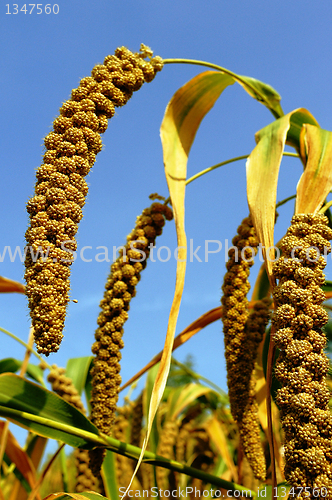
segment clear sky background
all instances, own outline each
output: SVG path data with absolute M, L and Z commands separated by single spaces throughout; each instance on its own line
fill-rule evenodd
M 142 42 L 164 58 L 190 58 L 213 62 L 240 74 L 254 77 L 272 85 L 281 95 L 285 113 L 299 107 L 307 108 L 325 129 L 332 130 L 332 106 L 331 95 L 332 9 L 330 0 L 307 1 L 231 0 L 138 0 L 116 1 L 58 0 L 59 14 L 14 13 L 14 3 L 1 3 L 0 22 L 0 96 L 1 116 L 0 255 L 6 245 L 24 247 L 28 221 L 24 205 L 34 192 L 35 170 L 42 163 L 43 139 L 51 129 L 60 107 L 83 77 L 90 75 L 92 68 L 122 44 L 137 52 Z M 79 303 L 70 303 L 63 342 L 59 352 L 49 357 L 49 362 L 64 366 L 69 358 L 90 355 L 99 308 L 110 263 L 94 261 L 97 246 L 120 246 L 134 225 L 136 216 L 150 204 L 149 194 L 155 192 L 167 196 L 159 131 L 166 105 L 176 90 L 205 68 L 179 64 L 165 66 L 152 83 L 145 85 L 110 121 L 107 132 L 102 136 L 104 147 L 87 179 L 90 188 L 78 234 L 78 247 L 93 246 L 85 254 L 92 262 L 76 261 L 72 267 L 71 297 Z M 188 240 L 204 248 L 204 240 L 220 240 L 224 248 L 205 262 L 202 249 L 197 253 L 204 262 L 189 262 L 177 333 L 205 312 L 220 305 L 220 289 L 225 269 L 224 241 L 232 239 L 240 222 L 248 213 L 245 186 L 245 162 L 241 161 L 214 171 L 188 186 L 186 197 L 186 227 Z M 255 145 L 254 134 L 273 120 L 272 114 L 236 84 L 226 90 L 202 124 L 191 152 L 188 165 L 188 176 L 224 160 L 251 152 Z M 163 346 L 175 282 L 175 259 L 165 263 L 149 262 L 140 282 L 125 327 L 122 372 L 123 381 L 127 380 L 149 361 Z M 198 334 L 175 353 L 182 362 L 189 353 L 193 355 L 196 371 L 226 389 L 222 326 L 219 321 Z M 27 340 L 30 318 L 24 295 L 7 294 L 0 297 L 0 326 Z M 278 201 L 293 194 L 302 169 L 300 160 L 285 157 L 281 167 Z M 11 264 L 7 256 L 0 265 L 0 275 L 23 282 L 23 265 L 18 259 Z M 23 358 L 24 348 L 1 334 L 1 357 Z M 281 208 L 276 231 L 276 241 L 286 232 L 293 210 L 293 203 Z M 170 222 L 156 244 L 176 248 L 174 224 Z M 253 268 L 253 276 L 257 275 L 259 263 Z

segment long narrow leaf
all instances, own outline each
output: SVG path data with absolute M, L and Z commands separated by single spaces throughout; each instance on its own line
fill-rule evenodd
M 105 458 L 103 462 L 102 469 L 102 477 L 105 488 L 106 493 L 108 498 L 112 500 L 119 500 L 119 490 L 117 480 L 116 469 L 115 454 L 111 451 L 107 449 Z
M 160 133 L 163 149 L 165 172 L 172 204 L 177 235 L 177 246 L 178 250 L 175 291 L 168 322 L 165 344 L 158 371 L 151 397 L 147 425 L 147 431 L 142 447 L 142 453 L 134 474 L 134 476 L 141 462 L 143 454 L 146 448 L 155 415 L 164 391 L 170 367 L 173 344 L 177 321 L 184 285 L 186 265 L 187 244 L 185 230 L 184 203 L 188 156 L 197 131 L 203 118 L 210 110 L 224 89 L 233 83 L 233 78 L 219 72 L 207 71 L 195 77 L 177 91 L 167 106 Z
M 11 358 L 5 358 L 0 361 L 0 373 L 5 373 L 10 372 L 15 373 L 20 369 L 22 365 L 22 361 Z M 42 385 L 45 385 L 43 374 L 43 370 L 39 367 L 35 365 L 29 363 L 26 370 L 26 374 L 34 380 Z
M 233 477 L 234 481 L 238 481 L 238 477 L 237 470 L 229 450 L 226 436 L 222 424 L 215 415 L 204 425 L 208 433 L 212 442 L 214 443 L 217 448 L 220 455 L 226 463 L 230 472 L 232 477 Z
M 17 469 L 22 475 L 29 485 L 31 489 L 33 489 L 37 481 L 35 469 L 31 460 L 27 454 L 20 446 L 10 431 L 8 431 L 6 446 L 5 452 L 10 461 L 15 464 Z M 4 421 L 0 421 L 0 434 L 2 434 L 5 423 Z
M 86 431 L 89 435 L 98 437 L 98 430 L 84 415 L 71 405 L 55 394 L 27 380 L 13 374 L 2 374 L 0 378 L 0 415 L 6 417 L 10 420 L 42 436 L 58 440 L 77 448 L 83 447 L 87 449 L 94 447 L 94 443 L 79 436 L 76 429 Z
M 324 130 L 313 125 L 305 124 L 304 131 L 301 137 L 308 155 L 307 165 L 301 177 L 297 189 L 296 208 L 295 213 L 316 213 L 321 207 L 332 187 L 332 171 L 331 167 L 332 161 L 332 132 Z
M 306 116 L 304 109 L 295 110 L 270 124 L 256 134 L 256 146 L 248 158 L 246 166 L 247 172 L 247 190 L 248 202 L 251 214 L 259 240 L 262 245 L 262 250 L 270 283 L 273 289 L 275 284 L 272 275 L 272 266 L 275 254 L 274 249 L 274 230 L 276 203 L 277 188 L 279 169 L 282 158 L 288 131 L 290 127 L 292 118 Z
M 280 96 L 273 87 L 251 77 L 243 76 L 241 75 L 237 80 L 240 85 L 254 98 L 260 102 L 267 106 L 276 118 L 282 117 L 284 114 L 280 104 L 281 97 Z
M 79 394 L 81 395 L 86 385 L 87 379 L 89 375 L 91 364 L 93 360 L 93 356 L 85 356 L 87 357 L 72 358 L 68 360 L 66 370 L 66 374 L 72 381 Z
M 169 396 L 167 402 L 167 415 L 166 419 L 170 420 L 178 418 L 178 416 L 184 409 L 186 407 L 203 395 L 205 395 L 211 392 L 216 392 L 211 389 L 207 387 L 200 384 L 195 383 L 191 383 L 175 389 Z

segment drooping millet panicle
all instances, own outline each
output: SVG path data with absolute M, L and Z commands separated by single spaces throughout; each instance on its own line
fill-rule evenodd
M 74 453 L 76 470 L 77 472 L 76 479 L 75 492 L 80 493 L 86 491 L 93 491 L 100 492 L 100 483 L 97 479 L 93 474 L 89 466 L 89 454 L 87 450 L 75 449 Z
M 321 288 L 325 280 L 323 270 L 326 264 L 324 256 L 332 250 L 328 240 L 332 239 L 332 231 L 328 226 L 328 218 L 320 214 L 299 214 L 292 218 L 291 225 L 281 243 L 282 255 L 273 267 L 273 273 L 278 283 L 273 293 L 276 307 L 273 319 L 275 330 L 273 339 L 280 352 L 275 369 L 275 375 L 283 387 L 278 391 L 276 400 L 281 412 L 281 420 L 285 435 L 285 478 L 294 487 L 307 487 L 310 495 L 305 498 L 314 498 L 314 489 L 327 488 L 321 495 L 332 500 L 332 416 L 328 405 L 330 394 L 325 379 L 330 364 L 323 350 L 327 340 L 321 328 L 328 322 L 328 314 L 322 306 L 325 296 Z
M 243 395 L 243 405 L 239 402 L 238 407 L 241 412 L 242 417 L 237 421 L 243 450 L 256 479 L 263 481 L 266 477 L 266 464 L 260 436 L 260 426 L 258 416 L 258 405 L 256 399 L 254 369 L 259 345 L 263 339 L 264 333 L 270 317 L 269 308 L 272 300 L 264 299 L 255 303 L 253 310 L 249 316 L 245 326 L 246 338 L 242 351 L 242 374 L 243 380 L 249 380 L 249 391 Z M 239 377 L 236 381 L 240 382 Z
M 133 405 L 132 409 L 131 420 L 130 440 L 130 444 L 137 447 L 141 447 L 143 439 L 142 433 L 143 417 L 143 391 L 137 399 Z M 141 466 L 137 471 L 136 475 L 138 480 L 142 485 L 142 471 Z
M 231 411 L 233 418 L 237 422 L 242 440 L 255 444 L 255 448 L 250 447 L 249 456 L 247 454 L 249 447 L 243 441 L 243 448 L 257 478 L 265 481 L 265 459 L 259 438 L 259 427 L 253 391 L 253 384 L 251 380 L 258 347 L 268 320 L 266 304 L 259 305 L 248 324 L 249 313 L 247 296 L 250 286 L 248 279 L 251 266 L 259 244 L 251 218 L 244 219 L 238 229 L 238 234 L 231 240 L 234 246 L 228 251 L 229 258 L 222 288 L 223 294 L 221 302 L 223 307 L 222 317 L 224 328 L 224 337 L 228 387 Z M 245 434 L 251 430 L 252 434 L 247 436 Z
M 74 406 L 85 415 L 85 409 L 80 396 L 71 379 L 65 375 L 66 369 L 52 365 L 52 369 L 46 379 L 51 383 L 52 389 L 55 393 Z M 75 464 L 77 472 L 76 481 L 76 487 L 75 485 L 76 492 L 81 492 L 89 490 L 96 491 L 100 491 L 101 477 L 96 478 L 89 467 L 89 460 L 88 451 L 80 449 L 75 449 L 74 453 L 75 459 Z
M 104 297 L 100 304 L 101 310 L 97 322 L 99 326 L 95 334 L 96 341 L 92 347 L 92 351 L 95 355 L 94 363 L 92 371 L 91 420 L 101 432 L 110 435 L 118 397 L 118 391 L 121 383 L 120 368 L 121 350 L 123 346 L 122 336 L 123 332 L 123 326 L 128 317 L 129 303 L 136 293 L 136 286 L 140 279 L 140 273 L 146 266 L 150 251 L 154 244 L 157 236 L 161 234 L 166 220 L 171 220 L 173 216 L 172 211 L 167 205 L 155 202 L 138 217 L 134 229 L 127 238 L 127 242 L 116 261 L 111 266 L 111 272 L 106 284 Z M 101 450 L 97 449 L 90 452 L 92 470 L 96 473 L 102 462 L 102 455 Z
M 66 401 L 74 406 L 85 415 L 85 409 L 80 396 L 71 379 L 65 375 L 66 371 L 65 368 L 59 367 L 56 365 L 52 365 L 52 369 L 49 374 L 47 378 L 48 382 L 51 382 L 52 390 Z
M 95 161 L 96 155 L 102 148 L 100 134 L 106 131 L 109 119 L 114 115 L 115 107 L 123 106 L 143 83 L 152 81 L 157 71 L 161 70 L 163 65 L 161 57 L 152 57 L 152 51 L 142 44 L 140 53 L 133 53 L 124 47 L 117 48 L 114 55 L 106 56 L 103 65 L 99 64 L 94 67 L 90 77 L 83 78 L 78 88 L 73 90 L 70 99 L 64 103 L 60 109 L 60 116 L 54 120 L 53 129 L 44 140 L 46 151 L 43 158 L 43 163 L 36 172 L 37 180 L 34 196 L 27 202 L 27 210 L 30 216 L 30 226 L 26 232 L 26 240 L 30 250 L 27 254 L 25 262 L 26 269 L 25 276 L 27 284 L 26 289 L 36 344 L 38 352 L 47 355 L 57 351 L 62 340 L 66 309 L 69 299 L 69 284 L 70 268 L 77 245 L 75 238 L 88 190 L 87 184 L 84 178 L 89 172 Z
M 141 445 L 142 430 L 143 412 L 143 393 L 141 393 L 134 405 L 132 411 L 131 429 L 130 438 L 130 443 L 134 446 L 140 447 Z

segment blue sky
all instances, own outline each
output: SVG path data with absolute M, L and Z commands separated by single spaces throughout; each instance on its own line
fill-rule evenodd
M 227 1 L 222 0 L 96 1 L 58 0 L 59 14 L 5 14 L 15 10 L 14 4 L 2 3 L 0 16 L 1 168 L 0 224 L 1 228 L 0 255 L 6 245 L 23 247 L 28 222 L 25 205 L 34 190 L 35 170 L 41 163 L 44 136 L 49 132 L 61 106 L 82 77 L 90 75 L 92 68 L 122 44 L 135 52 L 143 42 L 164 58 L 190 58 L 213 62 L 240 74 L 254 77 L 272 85 L 282 96 L 281 103 L 285 112 L 301 107 L 307 108 L 325 129 L 332 130 L 331 80 L 332 12 L 330 1 Z M 93 246 L 85 253 L 93 262 L 76 261 L 72 268 L 71 297 L 79 301 L 69 305 L 64 340 L 58 353 L 50 356 L 48 361 L 63 366 L 70 357 L 89 356 L 109 263 L 94 261 L 97 246 L 120 246 L 134 225 L 136 216 L 150 203 L 148 197 L 152 191 L 167 196 L 159 129 L 167 103 L 178 88 L 204 68 L 177 64 L 166 66 L 152 83 L 144 85 L 123 108 L 118 109 L 102 139 L 104 147 L 87 179 L 90 189 L 78 235 L 79 248 Z M 255 145 L 254 134 L 274 119 L 270 112 L 254 100 L 237 84 L 226 90 L 202 124 L 191 152 L 188 165 L 188 175 L 235 156 L 249 154 Z M 248 213 L 245 188 L 245 162 L 241 161 L 214 171 L 188 186 L 186 197 L 186 227 L 188 240 L 192 239 L 195 248 L 208 240 L 230 241 L 243 217 Z M 150 262 L 144 272 L 125 327 L 122 367 L 123 382 L 127 380 L 162 349 L 175 281 L 175 259 L 166 263 Z M 225 270 L 225 255 L 223 250 L 210 256 L 208 262 L 189 262 L 177 333 L 202 314 L 220 304 L 222 278 Z M 189 353 L 193 355 L 197 371 L 226 389 L 222 327 L 219 321 L 205 329 L 175 353 L 180 361 Z M 24 295 L 9 294 L 1 296 L 0 326 L 27 340 L 29 316 Z M 278 201 L 294 193 L 302 169 L 299 159 L 284 158 L 281 168 Z M 0 275 L 19 281 L 23 280 L 23 265 L 17 260 L 11 264 L 7 256 L 0 265 Z M 3 335 L 1 342 L 1 356 L 22 358 L 25 350 Z M 291 217 L 294 205 L 289 204 L 281 209 L 276 230 L 276 240 L 283 236 Z M 174 225 L 169 222 L 157 244 L 176 248 Z M 259 272 L 257 264 L 253 270 L 253 277 Z

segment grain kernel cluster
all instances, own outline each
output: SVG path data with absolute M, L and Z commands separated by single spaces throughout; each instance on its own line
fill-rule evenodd
M 137 219 L 134 230 L 129 234 L 125 247 L 121 250 L 118 258 L 111 266 L 111 271 L 105 287 L 104 297 L 100 304 L 101 310 L 97 321 L 99 326 L 95 334 L 95 342 L 92 347 L 92 351 L 95 355 L 94 364 L 92 371 L 91 420 L 99 430 L 106 434 L 110 434 L 115 415 L 118 393 L 121 381 L 120 368 L 121 350 L 124 344 L 122 338 L 124 324 L 128 317 L 128 312 L 131 299 L 136 295 L 136 286 L 140 279 L 142 271 L 146 266 L 150 251 L 155 242 L 156 237 L 161 234 L 166 220 L 171 220 L 173 216 L 172 211 L 167 205 L 156 202 L 149 208 L 145 209 Z M 102 459 L 98 460 L 99 450 L 90 452 L 92 471 L 98 470 Z
M 322 306 L 325 296 L 321 288 L 325 280 L 323 270 L 326 264 L 323 254 L 331 251 L 329 240 L 332 239 L 332 231 L 328 226 L 328 218 L 322 215 L 301 214 L 293 216 L 291 225 L 281 243 L 283 255 L 273 266 L 273 275 L 279 281 L 274 293 L 276 308 L 273 320 L 275 331 L 273 339 L 280 352 L 276 364 L 275 375 L 282 385 L 277 394 L 277 403 L 281 411 L 282 424 L 285 434 L 285 477 L 293 487 L 307 487 L 313 492 L 315 488 L 327 488 L 327 498 L 332 499 L 332 418 L 328 405 L 330 395 L 325 379 L 329 365 L 328 359 L 323 351 L 326 341 L 322 328 L 328 320 L 328 315 Z
M 30 226 L 25 234 L 29 250 L 25 261 L 26 269 L 25 278 L 27 283 L 26 292 L 28 298 L 35 338 L 38 352 L 47 355 L 58 350 L 62 338 L 67 305 L 69 301 L 69 281 L 72 252 L 76 250 L 77 244 L 75 238 L 88 191 L 88 186 L 85 179 L 102 147 L 100 134 L 106 131 L 109 119 L 115 114 L 115 107 L 123 106 L 145 81 L 149 83 L 164 64 L 159 56 L 152 58 L 152 51 L 142 44 L 140 53 L 133 53 L 124 47 L 117 48 L 114 55 L 107 56 L 102 64 L 97 65 L 93 68 L 91 76 L 82 79 L 78 88 L 73 90 L 70 99 L 64 103 L 60 109 L 60 116 L 54 120 L 53 129 L 44 140 L 46 151 L 43 158 L 43 163 L 38 169 L 34 196 L 27 202 L 27 210 L 30 216 Z
M 254 256 L 257 252 L 258 240 L 250 217 L 243 220 L 238 229 L 238 233 L 232 240 L 234 247 L 229 250 L 229 258 L 226 265 L 227 269 L 222 287 L 223 295 L 221 300 L 223 308 L 222 317 L 224 328 L 225 353 L 230 404 L 233 417 L 238 425 L 244 451 L 256 478 L 264 481 L 266 472 L 265 458 L 260 441 L 260 429 L 257 414 L 257 404 L 255 398 L 255 386 L 252 376 L 259 343 L 262 339 L 269 316 L 267 302 L 259 303 L 251 316 L 249 316 L 247 294 L 250 288 L 248 279 Z
M 51 384 L 53 391 L 84 414 L 85 414 L 85 409 L 80 396 L 71 379 L 65 375 L 66 371 L 65 369 L 57 366 L 58 365 L 53 365 L 47 379 Z M 89 458 L 87 450 L 75 449 L 74 451 L 76 471 L 77 471 L 76 478 L 76 484 L 75 488 L 76 492 L 81 492 L 91 490 L 95 491 L 99 489 L 100 482 L 98 480 L 92 473 L 91 469 L 89 467 Z

